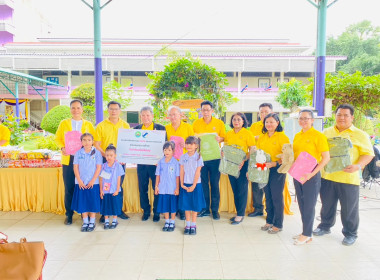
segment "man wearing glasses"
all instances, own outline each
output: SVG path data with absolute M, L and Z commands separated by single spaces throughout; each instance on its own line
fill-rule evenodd
M 357 128 L 353 125 L 354 115 L 354 107 L 348 104 L 342 104 L 337 107 L 335 118 L 336 122 L 335 126 L 330 127 L 324 130 L 324 134 L 329 138 L 336 137 L 341 137 L 350 139 L 353 147 L 350 151 L 350 155 L 352 164 L 345 167 L 342 171 L 338 171 L 330 173 L 322 172 L 321 186 L 320 195 L 322 204 L 321 213 L 321 222 L 313 232 L 313 236 L 321 236 L 330 233 L 330 228 L 335 224 L 338 199 L 342 208 L 340 212 L 343 228 L 342 232 L 345 237 L 342 242 L 343 245 L 349 246 L 354 244 L 357 238 L 357 232 L 359 224 L 359 187 L 360 183 L 359 172 L 374 158 L 374 153 L 367 133 Z
M 115 101 L 110 101 L 107 105 L 109 116 L 109 118 L 104 120 L 98 124 L 95 131 L 96 133 L 95 138 L 95 145 L 96 149 L 100 151 L 103 157 L 103 162 L 106 162 L 105 157 L 105 150 L 109 144 L 113 144 L 116 148 L 117 145 L 118 133 L 119 128 L 126 129 L 130 128 L 129 124 L 120 118 L 121 108 L 121 104 Z M 123 203 L 123 189 L 122 187 L 125 175 L 124 174 L 121 178 L 120 186 L 121 185 L 119 194 Z M 123 212 L 121 212 L 120 219 L 129 219 L 129 216 Z M 99 222 L 104 222 L 104 216 L 102 216 Z M 125 165 L 122 164 L 124 169 L 125 169 Z
M 218 220 L 220 219 L 219 211 L 220 195 L 219 185 L 220 175 L 219 169 L 220 159 L 204 161 L 204 165 L 201 170 L 201 181 L 203 189 L 206 202 L 206 208 L 201 211 L 197 217 L 210 216 L 210 199 L 211 201 L 211 210 L 213 219 Z M 210 133 L 216 133 L 216 139 L 219 143 L 223 142 L 226 133 L 225 128 L 224 122 L 211 116 L 214 112 L 213 105 L 210 101 L 203 101 L 201 104 L 201 111 L 203 117 L 197 120 L 193 123 L 193 129 L 195 134 Z M 211 188 L 211 200 L 210 197 L 210 186 Z

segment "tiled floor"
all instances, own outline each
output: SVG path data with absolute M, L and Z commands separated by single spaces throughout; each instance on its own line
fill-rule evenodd
M 161 232 L 162 222 L 154 223 L 150 220 L 146 222 L 140 221 L 141 214 L 132 214 L 130 220 L 122 221 L 116 230 L 104 231 L 100 224 L 93 233 L 83 233 L 79 231 L 81 223 L 79 216 L 75 217 L 75 223 L 69 227 L 63 224 L 64 217 L 48 213 L 14 212 L 0 212 L 0 231 L 7 233 L 11 242 L 25 236 L 29 240 L 43 240 L 49 254 L 44 271 L 44 279 L 155 279 L 160 278 L 171 279 L 344 279 L 380 279 L 380 185 L 369 190 L 361 190 L 360 213 L 361 221 L 358 240 L 354 246 L 348 247 L 341 245 L 342 235 L 339 215 L 330 235 L 313 239 L 313 243 L 303 246 L 293 246 L 291 237 L 300 232 L 301 226 L 297 203 L 292 203 L 293 216 L 285 216 L 284 231 L 276 235 L 270 235 L 260 230 L 260 226 L 265 222 L 263 218 L 246 218 L 242 224 L 235 226 L 230 225 L 228 221 L 232 214 L 222 213 L 220 222 L 207 218 L 198 219 L 198 235 L 185 237 L 182 233 L 184 223 L 177 220 L 177 229 L 171 233 Z

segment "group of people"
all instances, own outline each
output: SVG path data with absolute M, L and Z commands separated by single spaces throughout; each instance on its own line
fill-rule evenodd
M 239 112 L 232 115 L 230 125 L 232 129 L 226 132 L 224 122 L 213 117 L 214 107 L 211 102 L 205 101 L 200 104 L 202 117 L 191 124 L 182 121 L 182 113 L 179 107 L 173 106 L 168 109 L 169 124 L 165 126 L 153 122 L 153 111 L 151 107 L 143 107 L 140 111 L 141 124 L 134 129 L 166 131 L 167 140 L 163 146 L 163 158 L 155 165 L 137 164 L 137 171 L 141 210 L 143 210 L 142 221 L 148 220 L 151 214 L 153 203 L 153 221 L 158 222 L 162 213 L 165 219 L 163 231 L 174 231 L 176 214 L 186 221 L 184 234 L 196 235 L 196 217 L 212 216 L 215 221 L 220 219 L 219 209 L 220 199 L 219 183 L 220 177 L 219 167 L 220 159 L 203 161 L 200 141 L 197 135 L 214 132 L 216 141 L 220 144 L 237 147 L 246 153 L 246 157 L 240 164 L 240 174 L 237 178 L 229 174 L 229 179 L 233 192 L 237 215 L 231 219 L 232 226 L 242 222 L 245 216 L 248 197 L 248 160 L 251 152 L 259 148 L 270 155 L 271 160 L 265 164 L 269 171 L 269 181 L 263 189 L 256 183 L 251 183 L 254 211 L 248 217 L 263 216 L 263 196 L 265 192 L 266 222 L 260 229 L 274 235 L 283 230 L 284 208 L 283 192 L 287 174 L 276 172 L 282 162 L 278 157 L 284 144 L 291 143 L 284 132 L 278 114 L 273 113 L 273 106 L 269 103 L 262 103 L 259 108 L 259 120 L 250 126 L 244 113 Z M 318 164 L 312 172 L 304 175 L 306 181 L 302 184 L 295 180 L 294 181 L 303 227 L 302 232 L 294 237 L 296 246 L 309 243 L 313 234 L 319 236 L 329 233 L 335 222 L 337 202 L 341 202 L 341 216 L 343 225 L 344 245 L 352 245 L 356 240 L 359 221 L 359 170 L 371 161 L 373 154 L 372 146 L 366 133 L 353 126 L 354 108 L 350 105 L 344 104 L 337 107 L 335 125 L 319 133 L 313 126 L 314 116 L 312 110 L 301 110 L 298 120 L 302 130 L 294 136 L 293 147 L 295 159 L 303 152 L 307 152 L 317 160 Z M 108 104 L 109 117 L 94 128 L 91 123 L 82 118 L 82 103 L 78 100 L 73 100 L 70 105 L 72 118 L 61 122 L 56 135 L 57 142 L 62 151 L 63 176 L 65 187 L 66 224 L 72 224 L 73 210 L 82 214 L 83 222 L 81 231 L 93 231 L 95 227 L 95 213 L 101 213 L 105 229 L 117 227 L 117 216 L 126 219 L 130 218 L 122 211 L 123 203 L 123 194 L 124 164 L 116 162 L 116 147 L 119 128 L 129 128 L 128 124 L 120 119 L 121 107 L 119 103 L 112 101 Z M 349 138 L 353 145 L 351 152 L 352 165 L 347 166 L 344 170 L 332 173 L 325 173 L 323 169 L 330 159 L 327 138 L 340 137 Z M 80 131 L 83 147 L 74 156 L 66 154 L 64 134 L 69 131 Z M 319 194 L 322 198 L 321 224 L 313 231 L 316 203 Z M 182 147 L 175 147 L 175 143 L 170 140 L 172 136 L 181 137 L 186 144 Z M 154 200 L 151 204 L 148 196 L 149 180 L 151 180 L 154 193 Z M 183 154 L 179 160 L 173 157 L 176 148 L 183 148 Z M 108 219 L 112 216 L 112 222 Z

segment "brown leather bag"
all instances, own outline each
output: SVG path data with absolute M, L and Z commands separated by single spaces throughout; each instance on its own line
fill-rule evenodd
M 42 270 L 46 260 L 47 254 L 43 242 L 27 242 L 25 238 L 20 238 L 20 243 L 16 242 L 8 243 L 8 236 L 0 232 L 5 238 L 0 239 L 0 279 L 5 280 L 35 280 L 42 279 Z

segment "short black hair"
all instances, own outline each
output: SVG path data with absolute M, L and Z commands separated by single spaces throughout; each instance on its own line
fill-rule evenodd
M 114 151 L 116 154 L 116 148 L 112 143 L 110 144 L 106 147 L 105 152 L 113 150 L 111 151 Z
M 304 109 L 300 111 L 299 114 L 300 116 L 300 114 L 305 112 L 309 113 L 312 119 L 314 119 L 314 114 L 312 110 L 308 109 Z
M 248 121 L 244 113 L 238 112 L 236 113 L 235 113 L 231 116 L 230 127 L 233 128 L 233 124 L 232 119 L 233 121 L 234 116 L 236 116 L 236 115 L 241 117 L 243 120 L 243 127 L 246 128 L 248 127 Z
M 110 105 L 118 105 L 120 110 L 121 108 L 121 104 L 119 102 L 115 101 L 111 101 L 107 104 L 107 108 L 109 108 Z
M 342 104 L 338 106 L 335 112 L 336 113 L 337 113 L 339 109 L 349 109 L 352 116 L 354 115 L 354 111 L 355 111 L 354 107 L 350 104 Z
M 213 103 L 207 100 L 203 101 L 201 104 L 201 109 L 202 107 L 202 106 L 207 105 L 208 105 L 213 109 L 214 108 Z
M 272 111 L 273 109 L 273 107 L 271 103 L 262 103 L 261 105 L 260 103 L 259 109 L 263 107 L 269 107 Z
M 82 141 L 84 137 L 87 137 L 88 136 L 92 138 L 92 141 L 94 141 L 94 138 L 92 134 L 90 133 L 85 133 L 81 135 L 80 140 Z
M 82 101 L 78 99 L 75 99 L 71 101 L 70 104 L 70 108 L 72 104 L 77 102 L 80 103 L 80 104 L 83 108 L 83 102 Z
M 174 152 L 175 148 L 175 142 L 171 141 L 166 141 L 163 146 L 163 150 L 167 149 L 167 148 L 171 147 L 171 148 Z
M 265 123 L 268 118 L 274 118 L 278 123 L 278 125 L 275 131 L 280 132 L 284 131 L 283 130 L 283 126 L 282 128 L 281 122 L 279 118 L 278 114 L 274 113 L 271 113 L 269 114 L 265 117 L 263 123 L 264 121 L 264 126 L 262 130 L 263 133 L 267 133 L 268 131 L 265 126 Z

